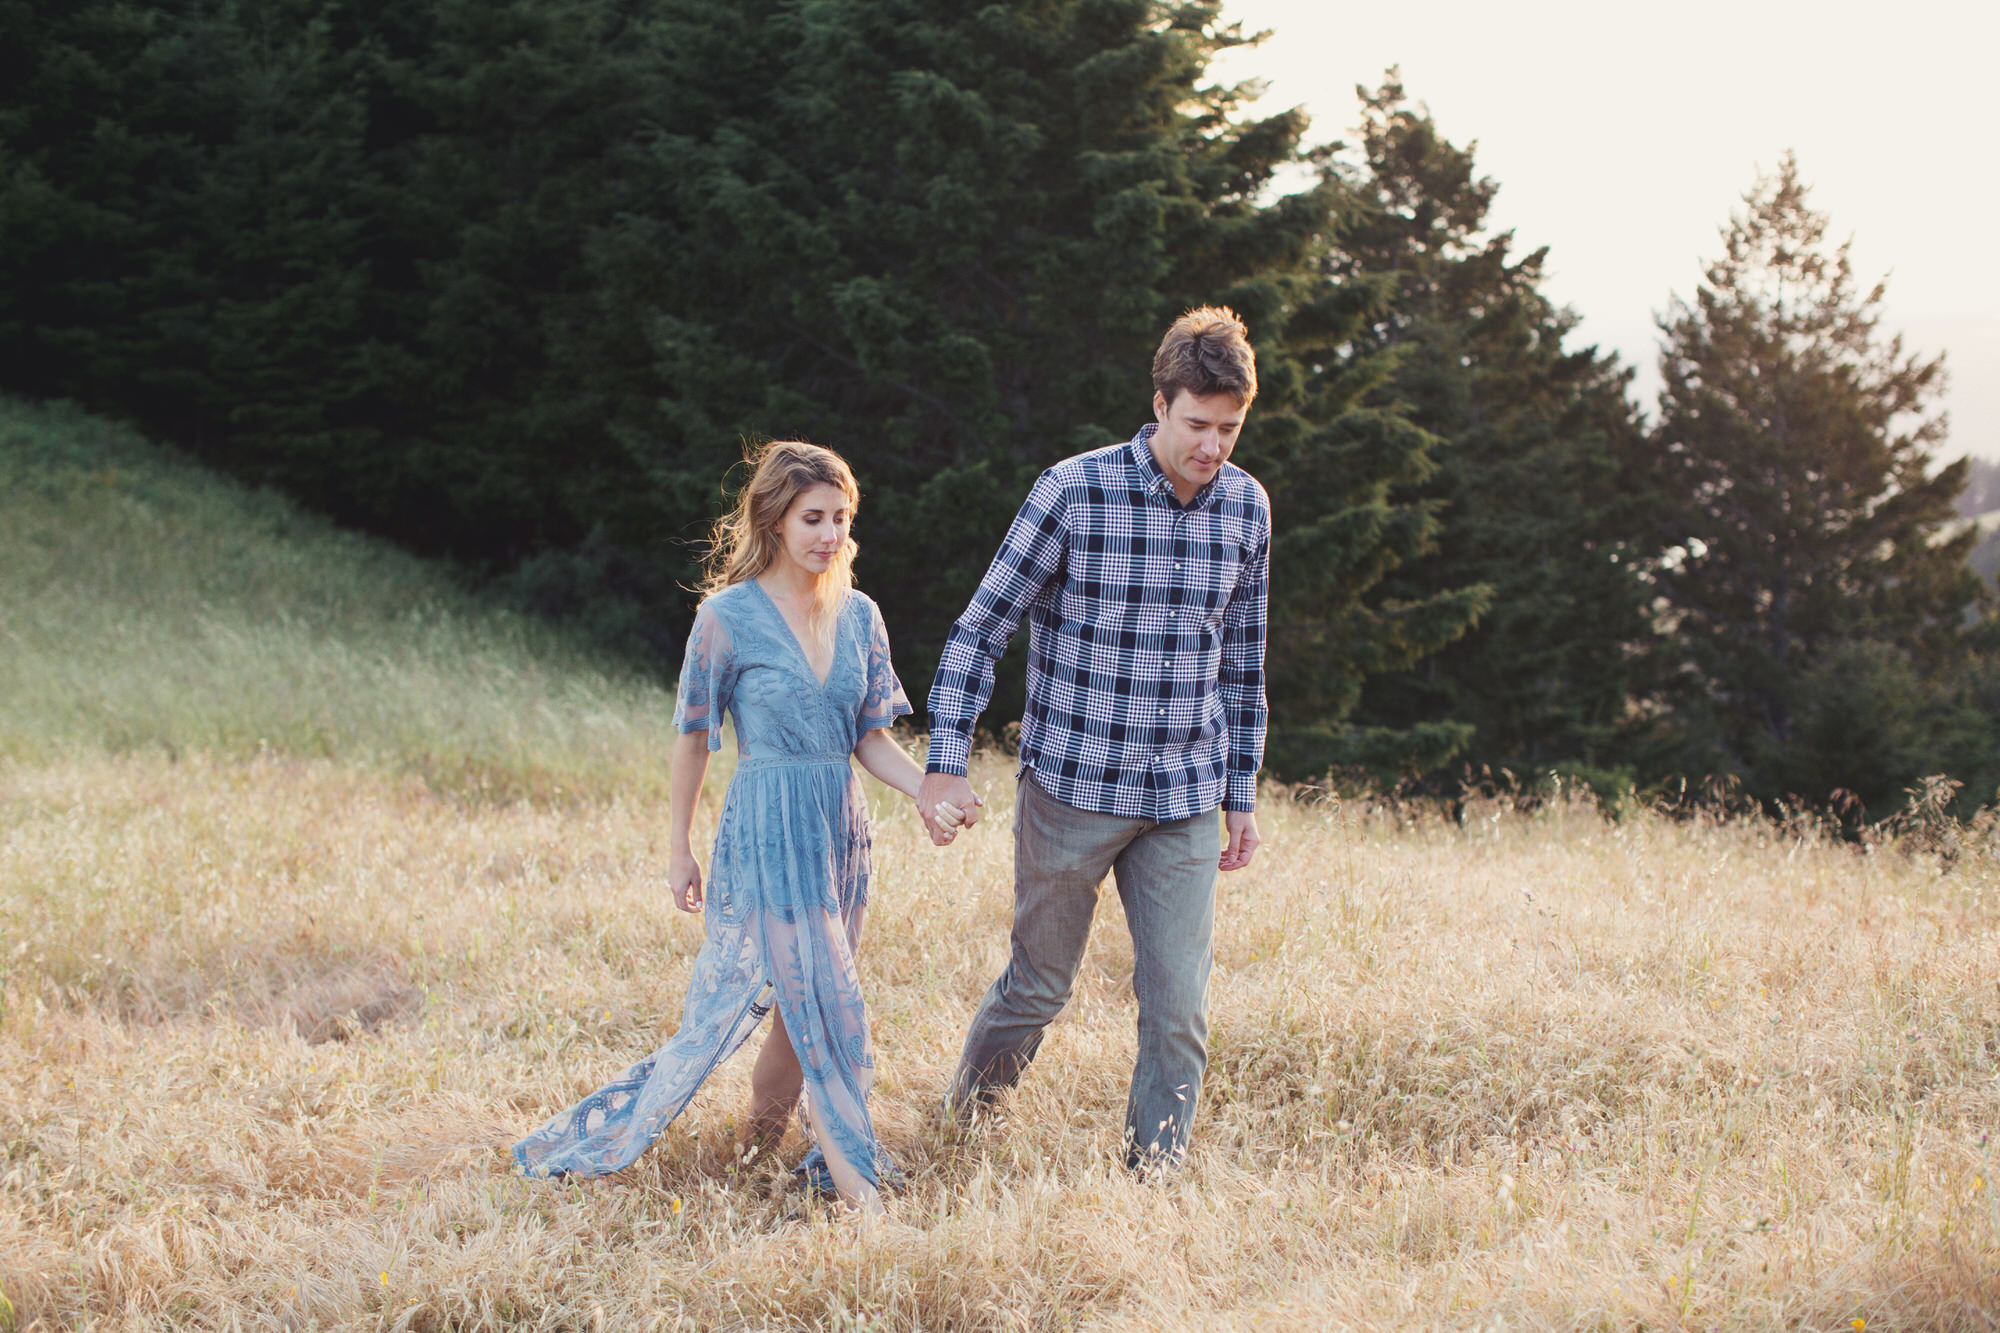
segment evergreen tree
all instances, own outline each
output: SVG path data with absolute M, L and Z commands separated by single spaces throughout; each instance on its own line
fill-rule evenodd
M 362 314 L 368 275 L 358 253 L 357 179 L 361 177 L 365 113 L 354 88 L 356 57 L 330 40 L 330 0 L 188 0 L 145 7 L 100 3 L 9 10 L 9 48 L 19 62 L 0 110 L 0 159 L 9 167 L 0 183 L 0 349 L 15 387 L 109 402 L 198 447 L 244 440 L 246 452 L 277 448 L 332 454 L 351 445 L 341 414 L 374 384 Z
M 1484 585 L 1492 600 L 1476 629 L 1410 669 L 1380 675 L 1367 686 L 1359 717 L 1378 726 L 1457 725 L 1460 763 L 1541 771 L 1557 765 L 1594 774 L 1628 759 L 1623 724 L 1644 683 L 1651 589 L 1642 579 L 1641 497 L 1633 472 L 1641 432 L 1625 393 L 1631 373 L 1594 347 L 1566 347 L 1578 319 L 1541 293 L 1545 249 L 1515 256 L 1511 233 L 1491 233 L 1486 219 L 1498 186 L 1476 174 L 1473 153 L 1446 141 L 1425 111 L 1409 105 L 1393 70 L 1380 90 L 1362 93 L 1365 206 L 1341 235 L 1337 261 L 1341 275 L 1394 274 L 1396 297 L 1361 333 L 1361 345 L 1393 356 L 1395 369 L 1384 390 L 1415 424 L 1439 437 L 1432 472 L 1407 492 L 1442 519 L 1435 547 L 1388 578 L 1387 595 L 1414 601 L 1444 589 Z
M 1271 487 L 1277 519 L 1272 701 L 1299 741 L 1273 744 L 1294 770 L 1315 767 L 1368 672 L 1405 666 L 1464 627 L 1475 601 L 1455 588 L 1385 604 L 1373 589 L 1432 539 L 1431 512 L 1391 493 L 1422 475 L 1432 439 L 1371 395 L 1391 363 L 1351 347 L 1389 289 L 1366 274 L 1332 275 L 1326 256 L 1349 199 L 1332 173 L 1289 195 L 1271 189 L 1282 169 L 1326 164 L 1302 149 L 1303 116 L 1245 117 L 1240 92 L 1207 80 L 1210 57 L 1242 39 L 1214 1 L 1038 0 L 1007 6 L 949 0 L 273 0 L 167 0 L 146 8 L 86 0 L 74 7 L 0 8 L 29 78 L 0 92 L 1 221 L 0 346 L 12 385 L 118 408 L 348 521 L 512 579 L 549 609 L 643 605 L 656 646 L 677 645 L 686 621 L 690 550 L 747 438 L 801 435 L 847 452 L 865 483 L 862 581 L 887 607 L 914 692 L 1035 472 L 1064 455 L 1128 436 L 1149 416 L 1151 350 L 1172 315 L 1201 302 L 1229 302 L 1250 320 L 1265 386 L 1239 454 Z
M 21 77 L 0 98 L 0 264 L 0 357 L 14 388 L 67 395 L 135 415 L 211 460 L 292 492 L 339 518 L 478 567 L 504 568 L 537 551 L 581 542 L 596 524 L 603 495 L 629 492 L 635 473 L 552 350 L 568 324 L 589 317 L 585 242 L 623 208 L 643 129 L 676 113 L 645 9 L 610 0 L 434 0 L 392 5 L 379 0 L 170 0 L 144 7 L 87 0 L 76 6 L 1 9 Z
M 1148 417 L 1150 352 L 1171 316 L 1200 301 L 1229 302 L 1249 319 L 1265 385 L 1239 454 L 1273 491 L 1280 575 L 1273 613 L 1273 710 L 1302 737 L 1340 718 L 1368 670 L 1409 661 L 1463 625 L 1468 609 L 1452 594 L 1383 612 L 1363 601 L 1374 582 L 1428 539 L 1429 516 L 1388 498 L 1389 485 L 1420 473 L 1429 438 L 1362 397 L 1383 371 L 1342 348 L 1384 289 L 1364 279 L 1329 285 L 1322 258 L 1346 202 L 1336 181 L 1266 201 L 1275 172 L 1302 159 L 1300 114 L 1241 120 L 1239 91 L 1203 83 L 1207 60 L 1241 38 L 1218 22 L 1218 5 L 1058 0 L 1016 7 L 912 0 L 830 0 L 733 8 L 724 31 L 690 13 L 681 80 L 701 113 L 655 139 L 657 196 L 597 239 L 605 307 L 593 327 L 649 348 L 648 365 L 594 351 L 576 357 L 617 377 L 605 396 L 622 404 L 615 430 L 688 529 L 715 504 L 716 482 L 746 436 L 800 434 L 846 451 L 865 483 L 862 578 L 888 608 L 908 672 L 919 686 L 1034 472 L 1068 454 L 1127 437 Z M 1322 754 L 1280 741 L 1273 752 L 1296 771 L 1324 765 Z M 990 717 L 1004 719 L 1019 700 L 1002 695 Z
M 643 147 L 649 129 L 688 115 L 658 4 L 603 0 L 429 0 L 421 5 L 384 6 L 367 24 L 382 55 L 371 98 L 375 166 L 383 182 L 369 209 L 376 226 L 370 249 L 385 326 L 393 329 L 400 359 L 395 408 L 410 445 L 402 510 L 378 514 L 402 539 L 505 569 L 538 552 L 576 546 L 641 482 L 631 462 L 606 434 L 603 405 L 568 352 L 598 314 L 598 281 L 589 257 L 593 235 L 644 199 L 643 176 L 656 169 Z
M 1662 321 L 1664 382 L 1654 453 L 1677 547 L 1658 572 L 1682 652 L 1681 763 L 1690 771 L 1734 771 L 1767 798 L 1792 791 L 1817 800 L 1842 786 L 1879 809 L 1947 753 L 1949 675 L 1966 648 L 1961 628 L 1980 588 L 1965 564 L 1972 534 L 1946 535 L 1967 470 L 1964 459 L 1933 470 L 1933 449 L 1945 439 L 1945 419 L 1932 409 L 1943 380 L 1942 360 L 1905 353 L 1900 338 L 1879 333 L 1883 286 L 1857 291 L 1846 244 L 1828 245 L 1826 217 L 1810 208 L 1795 160 L 1788 154 L 1775 175 L 1759 180 L 1724 233 L 1724 255 L 1708 267 L 1693 304 L 1676 301 Z

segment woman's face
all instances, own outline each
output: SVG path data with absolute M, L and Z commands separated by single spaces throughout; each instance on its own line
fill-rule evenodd
M 831 484 L 820 484 L 800 493 L 780 523 L 777 531 L 784 557 L 813 579 L 825 574 L 848 538 L 853 513 L 843 489 Z

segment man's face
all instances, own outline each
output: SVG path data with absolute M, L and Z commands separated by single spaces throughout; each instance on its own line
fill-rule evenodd
M 1154 407 L 1159 426 L 1151 441 L 1152 452 L 1184 505 L 1200 488 L 1210 482 L 1230 456 L 1249 408 L 1227 392 L 1202 396 L 1181 390 L 1171 404 L 1156 391 Z

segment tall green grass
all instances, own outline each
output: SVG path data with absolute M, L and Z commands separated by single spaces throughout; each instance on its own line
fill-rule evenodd
M 672 697 L 658 686 L 615 669 L 541 624 L 474 598 L 436 568 L 379 542 L 339 530 L 278 496 L 229 482 L 120 427 L 71 408 L 0 400 L 0 757 L 36 761 L 82 752 L 164 751 L 333 757 L 396 768 L 453 791 L 507 798 L 664 790 Z

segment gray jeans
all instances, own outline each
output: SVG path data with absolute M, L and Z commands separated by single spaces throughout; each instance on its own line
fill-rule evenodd
M 1070 998 L 1104 875 L 1112 871 L 1133 941 L 1139 1044 L 1127 1107 L 1126 1161 L 1133 1166 L 1181 1158 L 1187 1144 L 1206 1065 L 1207 1002 L 1220 831 L 1217 811 L 1165 823 L 1088 812 L 1056 801 L 1025 772 L 1018 782 L 1015 822 L 1015 908 L 1009 965 L 988 990 L 970 1026 L 949 1101 L 961 1114 L 1015 1083 L 1036 1054 L 1045 1028 Z

